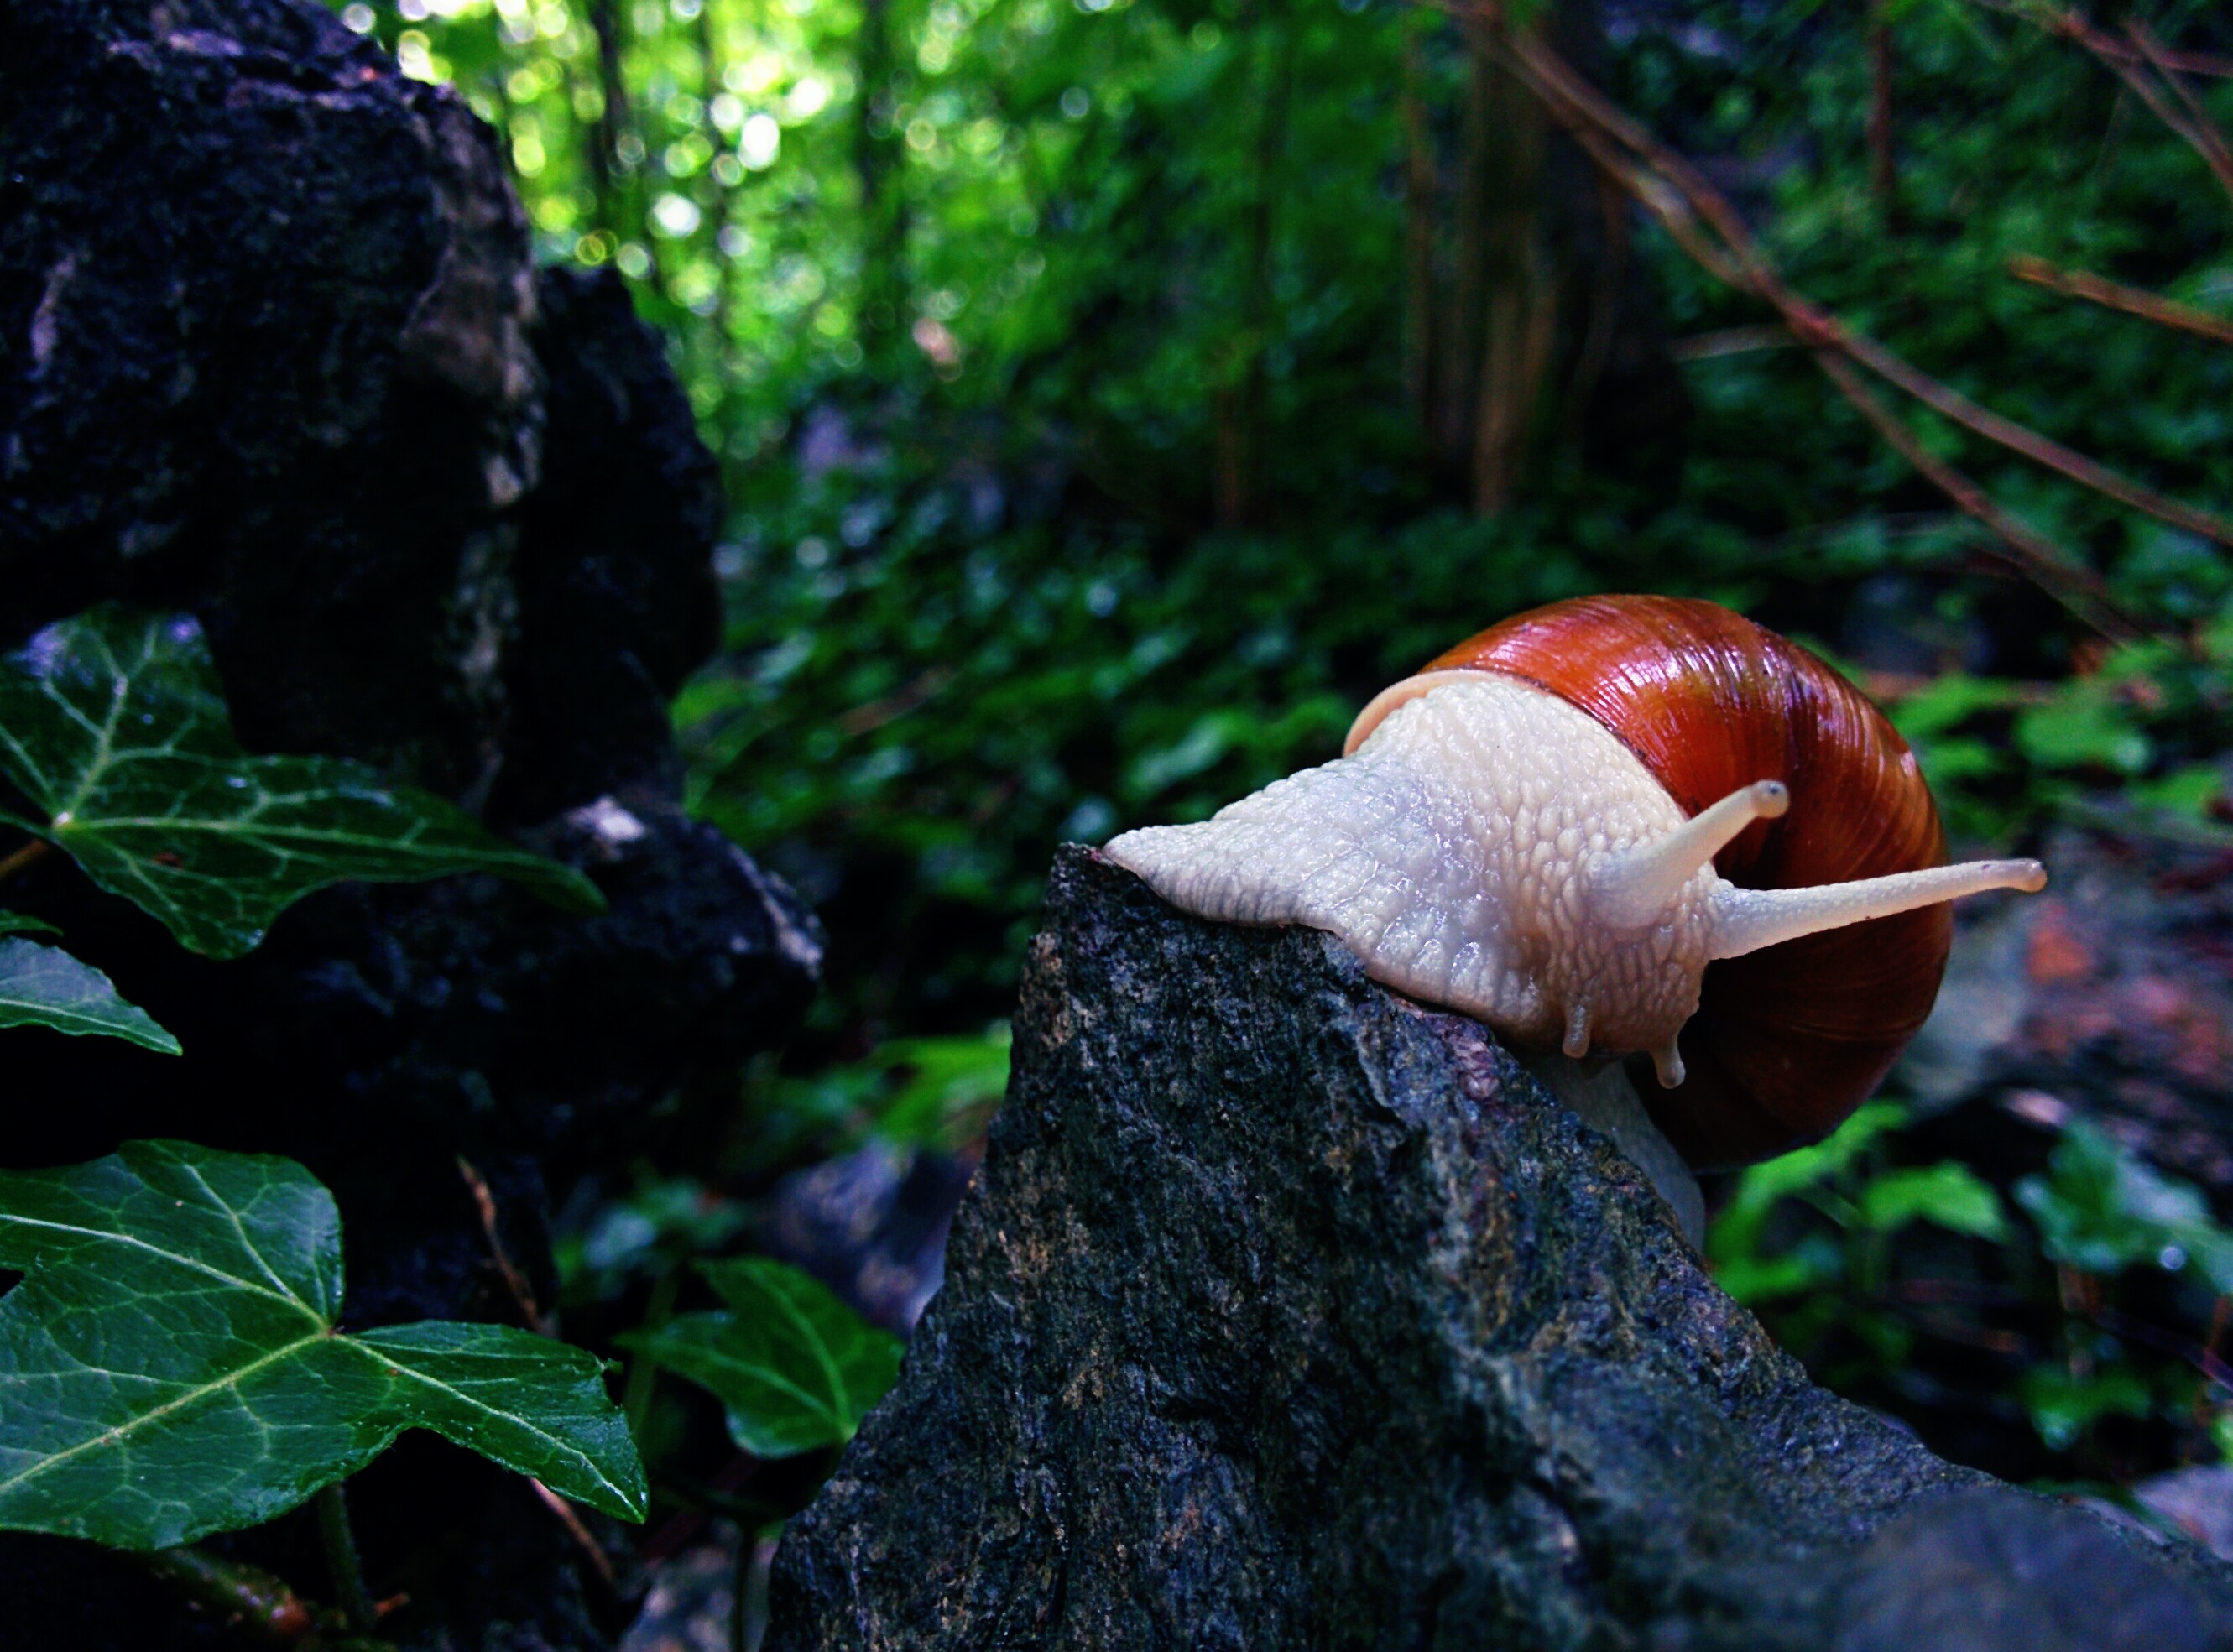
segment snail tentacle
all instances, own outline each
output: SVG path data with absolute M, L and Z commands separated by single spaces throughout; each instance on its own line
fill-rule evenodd
M 1592 869 L 1591 894 L 1594 915 L 1615 929 L 1639 930 L 1662 921 L 1690 880 L 1754 820 L 1780 818 L 1789 809 L 1789 790 L 1780 782 L 1763 780 L 1738 789 L 1658 839 L 1637 848 L 1602 856 Z
M 2035 893 L 2046 886 L 2046 868 L 2035 859 L 1966 862 L 1839 883 L 1780 889 L 1752 889 L 1723 883 L 1709 897 L 1709 957 L 1714 960 L 1731 959 L 1804 936 L 1934 905 L 1987 890 L 2010 889 Z

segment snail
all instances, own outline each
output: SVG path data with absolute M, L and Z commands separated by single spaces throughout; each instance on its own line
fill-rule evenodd
M 1372 699 L 1354 722 L 1340 759 L 1292 775 L 1195 824 L 1133 829 L 1103 850 L 1180 909 L 1216 920 L 1312 926 L 1344 940 L 1373 978 L 1414 998 L 1477 1018 L 1520 1050 L 1557 1050 L 1568 1058 L 1649 1055 L 1660 1091 L 1644 1105 L 1664 1139 L 1695 1169 L 1750 1163 L 1825 1136 L 1872 1093 L 1932 1006 L 1951 943 L 1950 900 L 1990 889 L 2038 890 L 2047 875 L 2033 859 L 1949 864 L 1938 813 L 1911 751 L 1864 695 L 1817 656 L 1726 608 L 1696 600 L 1631 595 L 1578 598 L 1513 617 L 1459 645 Z M 1560 1089 L 1589 1091 L 1598 1070 L 1582 1067 Z

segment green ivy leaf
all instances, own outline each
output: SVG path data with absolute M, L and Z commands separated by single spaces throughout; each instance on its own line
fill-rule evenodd
M 339 1213 L 326 1188 L 290 1160 L 228 1154 L 177 1141 L 137 1141 L 88 1165 L 0 1175 L 0 1264 L 27 1276 L 0 1304 L 0 1527 L 64 1534 L 143 1551 L 270 1519 L 366 1465 L 407 1428 L 426 1428 L 615 1518 L 641 1519 L 646 1495 L 641 1466 L 596 1359 L 583 1350 L 507 1327 L 435 1322 L 348 1335 L 338 1330 L 342 1276 Z
M 57 934 L 62 933 L 53 925 L 23 913 L 0 911 L 0 934 L 24 933 L 28 933 Z
M 73 1036 L 99 1034 L 120 1037 L 162 1053 L 181 1054 L 179 1042 L 143 1011 L 122 998 L 104 972 L 60 949 L 15 937 L 0 940 L 0 1027 L 41 1024 Z
M 727 1305 L 727 1310 L 684 1315 L 620 1338 L 622 1344 L 712 1391 L 726 1407 L 730 1433 L 739 1446 L 760 1457 L 778 1458 L 850 1441 L 862 1419 L 896 1380 L 902 1350 L 898 1339 L 869 1325 L 817 1281 L 792 1268 L 766 1259 L 749 1258 L 705 1264 L 702 1270 Z
M 206 645 L 192 619 L 141 615 L 107 605 L 43 630 L 0 672 L 0 766 L 46 817 L 17 823 L 68 850 L 101 887 L 133 901 L 165 923 L 186 946 L 219 958 L 250 951 L 280 911 L 303 895 L 342 880 L 411 881 L 472 871 L 505 875 L 570 910 L 601 911 L 603 897 L 581 872 L 509 845 L 450 803 L 343 758 L 247 755 L 237 742 Z
M 2193 1183 L 2156 1171 L 2106 1135 L 2084 1123 L 2073 1123 L 2053 1152 L 2047 1176 L 2027 1176 L 2015 1189 L 2016 1198 L 2039 1226 L 2042 1246 L 2049 1259 L 2085 1272 L 2109 1277 L 2131 1265 L 2152 1262 L 2173 1272 L 2194 1262 L 2217 1294 L 2233 1294 L 2233 1233 L 2215 1220 L 2207 1199 Z
M 1891 1232 L 1915 1220 L 1928 1221 L 1950 1231 L 1993 1241 L 2006 1239 L 2009 1229 L 1997 1191 L 1963 1164 L 1948 1160 L 1929 1166 L 1887 1171 L 1866 1182 L 1855 1201 L 1862 1225 L 1878 1232 Z

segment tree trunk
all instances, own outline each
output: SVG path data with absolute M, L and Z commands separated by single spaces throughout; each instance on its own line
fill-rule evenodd
M 589 20 L 596 41 L 596 78 L 601 111 L 590 131 L 590 164 L 596 199 L 596 224 L 621 242 L 640 226 L 638 215 L 630 212 L 627 179 L 632 169 L 622 159 L 620 140 L 632 129 L 623 68 L 625 42 L 620 0 L 589 0 Z
M 897 366 L 893 357 L 905 342 L 909 285 L 906 258 L 910 224 L 904 184 L 905 142 L 895 124 L 895 62 L 889 0 L 863 0 L 856 57 L 855 161 L 859 185 L 863 226 L 862 326 L 863 348 L 872 367 L 889 372 Z
M 1403 45 L 1401 116 L 1405 144 L 1405 183 L 1404 386 L 1406 397 L 1422 433 L 1432 430 L 1436 393 L 1435 370 L 1438 357 L 1436 257 L 1439 166 L 1429 120 L 1422 33 L 1416 24 L 1406 32 Z
M 733 189 L 721 176 L 720 156 L 706 169 L 703 204 L 704 229 L 716 274 L 713 309 L 708 318 L 716 383 L 726 386 L 732 302 L 730 261 L 720 243 L 728 224 Z M 724 55 L 714 15 L 717 0 L 700 0 L 697 29 L 700 96 L 708 107 L 706 123 L 711 128 L 710 104 L 723 90 Z
M 1260 57 L 1259 124 L 1248 204 L 1243 222 L 1242 302 L 1240 329 L 1231 344 L 1215 399 L 1214 427 L 1216 434 L 1215 501 L 1221 526 L 1251 526 L 1259 517 L 1261 502 L 1267 348 L 1273 322 L 1273 263 L 1293 75 L 1295 26 L 1283 10 L 1263 14 L 1257 29 Z
M 1470 414 L 1471 442 L 1468 462 L 1473 507 L 1479 514 L 1491 515 L 1508 504 L 1523 472 L 1527 448 L 1536 425 L 1559 314 L 1560 281 L 1542 225 L 1546 118 L 1540 104 L 1494 61 L 1485 23 L 1475 45 L 1474 95 L 1481 110 L 1475 127 L 1480 145 L 1481 276 L 1480 289 L 1481 356 Z
M 1688 403 L 1660 342 L 1650 296 L 1630 257 L 1629 207 L 1496 59 L 1501 20 L 1474 18 L 1455 30 L 1463 47 L 1466 80 L 1451 222 L 1439 226 L 1438 160 L 1425 85 L 1425 42 L 1407 43 L 1403 101 L 1407 187 L 1405 387 L 1417 414 L 1428 463 L 1442 486 L 1485 516 L 1504 509 L 1525 486 L 1533 467 L 1554 442 L 1618 455 L 1651 444 L 1633 441 L 1636 409 L 1648 409 L 1663 445 L 1678 440 Z M 1545 7 L 1526 26 L 1551 31 L 1565 54 L 1586 64 L 1594 55 L 1596 10 L 1589 0 L 1568 0 L 1554 10 Z

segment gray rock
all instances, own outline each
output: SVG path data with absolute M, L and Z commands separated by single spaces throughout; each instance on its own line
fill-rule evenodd
M 1708 1277 L 1637 1171 L 1538 1086 L 1475 1023 L 1422 1009 L 1371 984 L 1343 946 L 1315 933 L 1215 927 L 1182 916 L 1088 850 L 1058 860 L 1016 1020 L 1015 1076 L 898 1388 L 869 1420 L 817 1502 L 788 1529 L 772 1572 L 770 1652 L 1005 1648 L 1973 1648 L 2217 1646 L 2233 1631 L 2233 1592 L 2224 1569 L 1942 1461 L 1879 1419 L 1818 1389 Z
M 2233 1562 L 2233 1465 L 2194 1466 L 2152 1477 L 2132 1488 L 2136 1499 L 2144 1508 L 2220 1558 Z

